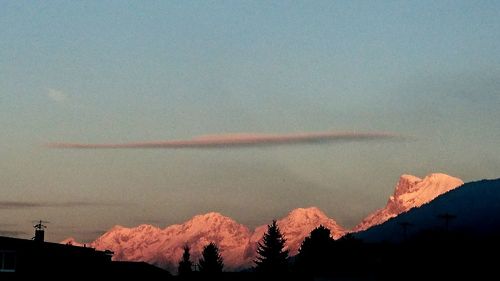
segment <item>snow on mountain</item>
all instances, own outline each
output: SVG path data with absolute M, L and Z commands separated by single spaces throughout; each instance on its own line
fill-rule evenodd
M 215 242 L 219 246 L 227 268 L 233 268 L 241 265 L 242 253 L 247 245 L 250 232 L 245 226 L 239 224 L 233 220 L 218 213 L 213 212 L 207 214 L 195 216 L 191 220 L 179 225 L 171 225 L 164 229 L 160 229 L 150 225 L 143 225 L 133 228 L 128 228 L 116 226 L 93 242 L 91 246 L 101 250 L 108 249 L 114 252 L 113 260 L 138 261 L 143 261 L 174 270 L 182 255 L 182 247 L 186 244 L 191 247 L 192 260 L 196 260 L 201 256 L 201 252 L 204 246 L 211 242 Z
M 221 214 L 214 212 L 196 216 L 182 224 L 172 225 L 162 229 L 146 224 L 131 228 L 115 226 L 88 246 L 101 250 L 110 250 L 114 252 L 113 260 L 130 261 L 142 261 L 166 268 L 174 272 L 183 252 L 182 247 L 187 244 L 191 247 L 192 260 L 197 262 L 204 246 L 211 242 L 215 242 L 219 247 L 227 269 L 233 269 L 252 266 L 256 253 L 257 244 L 267 229 L 267 225 L 259 226 L 251 233 L 248 228 Z M 338 238 L 346 231 L 333 220 L 329 218 L 318 208 L 312 207 L 310 208 L 300 208 L 292 211 L 284 218 L 277 222 L 287 240 L 287 245 L 290 250 L 291 254 L 296 254 L 303 239 L 309 235 L 310 231 L 321 224 L 331 229 L 333 237 Z M 60 243 L 70 243 L 74 245 L 83 245 L 69 238 Z
M 267 229 L 267 225 L 259 226 L 252 232 L 245 226 L 219 213 L 212 212 L 207 214 L 196 216 L 182 224 L 172 225 L 162 229 L 146 224 L 131 228 L 116 226 L 111 229 L 89 245 L 100 250 L 110 250 L 114 252 L 113 260 L 134 261 L 143 261 L 175 271 L 182 254 L 182 247 L 187 244 L 191 247 L 192 260 L 196 262 L 200 258 L 203 247 L 211 242 L 215 242 L 219 247 L 224 260 L 226 269 L 234 269 L 251 266 L 256 256 L 257 246 Z M 382 223 L 411 209 L 422 205 L 431 201 L 438 196 L 451 190 L 463 184 L 462 180 L 443 174 L 431 174 L 422 179 L 409 175 L 402 175 L 396 187 L 393 195 L 389 198 L 386 207 L 377 211 L 363 220 L 353 231 L 360 231 Z M 292 255 L 296 255 L 303 240 L 315 228 L 322 225 L 330 229 L 333 237 L 337 239 L 347 232 L 333 220 L 316 207 L 299 208 L 292 211 L 285 217 L 277 221 L 279 227 L 287 240 L 286 245 Z M 71 243 L 75 245 L 81 245 L 73 239 L 67 239 L 61 243 Z
M 427 176 L 423 179 L 410 175 L 403 175 L 401 176 L 393 194 L 389 199 L 385 207 L 385 208 L 378 210 L 364 219 L 363 221 L 354 228 L 354 232 L 365 230 L 373 226 L 378 225 L 413 208 L 418 207 L 431 201 L 440 195 L 454 189 L 459 186 L 463 185 L 463 181 L 457 178 L 445 174 L 435 173 Z
M 159 244 L 161 244 L 163 238 L 161 234 L 162 230 L 150 225 L 144 224 L 134 228 L 128 228 L 121 226 L 115 226 L 92 243 L 91 246 L 100 250 L 110 250 L 114 252 L 113 258 L 116 260 L 131 261 L 143 261 L 157 264 L 155 259 L 157 254 L 156 249 Z
M 341 237 L 346 231 L 319 209 L 315 207 L 311 207 L 309 208 L 299 208 L 292 211 L 285 217 L 277 221 L 278 226 L 281 232 L 284 236 L 286 240 L 286 246 L 290 252 L 291 256 L 297 254 L 301 244 L 305 237 L 309 235 L 312 230 L 320 225 L 322 225 L 330 229 L 332 236 L 336 239 Z M 259 243 L 267 229 L 267 225 L 263 225 L 256 228 L 250 239 L 249 245 L 245 253 L 245 257 L 254 257 Z
M 370 228 L 364 231 L 359 232 L 354 235 L 366 242 L 399 242 L 406 238 L 411 238 L 417 235 L 430 231 L 448 231 L 457 233 L 479 241 L 488 237 L 497 237 L 500 233 L 500 222 L 498 215 L 500 212 L 500 179 L 494 180 L 485 180 L 467 183 L 459 188 L 450 191 L 436 198 L 428 203 L 404 213 L 384 223 Z M 403 236 L 402 223 L 408 223 L 412 225 Z M 446 215 L 451 215 L 453 219 L 448 221 L 442 217 Z
M 71 245 L 75 246 L 82 247 L 85 245 L 83 244 L 82 244 L 76 241 L 77 240 L 73 237 L 70 237 L 60 242 L 60 244 Z

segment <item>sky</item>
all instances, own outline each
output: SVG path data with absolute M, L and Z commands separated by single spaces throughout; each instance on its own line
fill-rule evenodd
M 316 206 L 345 227 L 352 227 L 368 214 L 384 206 L 401 174 L 421 176 L 440 171 L 467 181 L 500 177 L 500 1 L 89 1 L 0 1 L 0 230 L 0 235 L 32 237 L 32 220 L 49 220 L 47 238 L 56 242 L 70 236 L 88 242 L 116 224 L 133 227 L 146 222 L 160 227 L 183 222 L 196 214 L 217 211 L 251 227 L 282 217 L 294 208 Z M 53 149 L 47 143 L 104 144 L 190 140 L 206 135 L 225 136 L 229 134 L 268 135 L 308 134 L 318 132 L 385 133 L 406 137 L 398 140 L 390 139 L 308 143 L 293 145 L 165 149 Z

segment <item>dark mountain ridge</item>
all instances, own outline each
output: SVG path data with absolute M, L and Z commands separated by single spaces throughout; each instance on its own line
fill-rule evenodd
M 439 231 L 465 235 L 472 237 L 483 238 L 500 234 L 500 179 L 493 180 L 484 180 L 467 183 L 438 197 L 432 201 L 418 208 L 412 209 L 395 217 L 380 225 L 375 226 L 365 231 L 356 233 L 355 237 L 366 242 L 401 242 L 406 239 L 410 239 L 426 232 L 439 232 Z

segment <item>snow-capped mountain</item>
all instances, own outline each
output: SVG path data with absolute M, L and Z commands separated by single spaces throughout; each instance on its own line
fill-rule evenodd
M 143 261 L 175 271 L 178 262 L 182 254 L 182 247 L 186 244 L 191 247 L 192 260 L 197 262 L 204 246 L 211 242 L 215 242 L 219 247 L 227 269 L 231 269 L 252 266 L 256 253 L 257 244 L 267 229 L 267 225 L 259 226 L 252 233 L 248 228 L 225 216 L 215 212 L 196 216 L 182 224 L 172 225 L 162 229 L 149 225 L 143 225 L 133 228 L 128 228 L 120 226 L 115 226 L 96 240 L 88 245 L 100 250 L 110 250 L 114 252 L 113 260 L 134 261 Z M 318 208 L 313 207 L 309 208 L 300 208 L 292 211 L 284 218 L 277 222 L 287 240 L 287 245 L 292 254 L 296 254 L 301 242 L 313 229 L 321 224 L 331 229 L 335 238 L 342 236 L 345 230 L 333 220 L 329 218 Z M 82 246 L 72 238 L 69 238 L 60 243 Z
M 365 230 L 373 226 L 378 225 L 413 208 L 418 207 L 431 201 L 440 195 L 454 189 L 459 186 L 463 185 L 463 181 L 457 178 L 445 174 L 435 173 L 427 176 L 423 179 L 410 175 L 402 175 L 399 180 L 395 188 L 394 194 L 390 197 L 385 207 L 385 208 L 378 210 L 364 219 L 363 221 L 354 228 L 354 232 Z
M 69 237 L 59 243 L 62 244 L 71 245 L 81 247 L 85 246 L 84 244 L 77 242 L 75 238 L 73 237 Z
M 457 234 L 461 237 L 466 237 L 480 241 L 486 238 L 498 237 L 500 233 L 500 221 L 498 217 L 500 210 L 500 179 L 494 180 L 485 180 L 467 183 L 459 188 L 450 191 L 436 198 L 427 204 L 404 213 L 384 223 L 370 228 L 364 231 L 359 232 L 354 235 L 366 242 L 399 242 L 406 238 L 409 239 L 416 236 L 427 233 L 439 233 L 439 231 L 444 231 Z M 411 225 L 403 235 L 402 223 L 408 223 Z M 451 220 L 445 220 L 445 216 L 451 216 Z
M 204 246 L 211 242 L 215 242 L 220 247 L 221 253 L 228 268 L 234 268 L 242 265 L 242 254 L 247 245 L 250 234 L 248 228 L 221 214 L 213 212 L 194 217 L 190 220 L 182 224 L 169 226 L 163 230 L 150 225 L 143 225 L 133 228 L 128 228 L 116 226 L 93 242 L 91 246 L 101 250 L 108 249 L 114 252 L 113 260 L 138 261 L 143 261 L 171 269 L 175 268 L 182 255 L 182 247 L 186 244 L 190 246 L 193 260 L 197 260 L 201 256 L 201 252 Z
M 182 247 L 186 244 L 191 247 L 192 260 L 197 262 L 204 246 L 211 242 L 215 242 L 219 246 L 227 270 L 251 266 L 256 255 L 257 246 L 267 229 L 267 225 L 259 226 L 253 231 L 231 219 L 218 213 L 213 212 L 196 216 L 182 224 L 172 225 L 162 229 L 149 225 L 143 225 L 133 228 L 115 226 L 96 240 L 88 245 L 101 250 L 110 250 L 114 252 L 113 260 L 136 261 L 143 261 L 163 267 L 175 272 L 177 264 L 182 254 Z M 431 174 L 422 179 L 409 175 L 402 175 L 396 187 L 393 195 L 389 198 L 386 207 L 377 211 L 363 220 L 353 231 L 361 231 L 382 223 L 413 208 L 418 207 L 463 184 L 462 180 L 443 174 Z M 337 239 L 347 232 L 332 219 L 316 207 L 299 208 L 292 211 L 285 217 L 277 221 L 279 227 L 287 240 L 286 245 L 292 255 L 296 255 L 304 238 L 315 228 L 322 225 L 330 229 L 333 237 Z M 70 243 L 74 245 L 82 245 L 70 238 L 60 243 Z
M 277 221 L 278 226 L 281 232 L 284 236 L 286 240 L 286 246 L 291 255 L 296 255 L 304 238 L 308 236 L 313 229 L 321 225 L 322 225 L 330 229 L 332 236 L 336 239 L 344 235 L 345 229 L 343 228 L 319 209 L 315 207 L 308 208 L 299 208 L 292 211 L 285 217 Z M 267 225 L 263 225 L 256 228 L 250 239 L 249 247 L 246 252 L 246 256 L 250 256 L 254 257 L 258 244 L 267 230 Z

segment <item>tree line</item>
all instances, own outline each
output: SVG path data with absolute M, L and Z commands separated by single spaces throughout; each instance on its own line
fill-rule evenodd
M 489 258 L 491 254 L 497 254 L 500 250 L 500 229 L 492 230 L 490 234 L 481 237 L 475 236 L 474 231 L 469 229 L 430 228 L 408 237 L 406 227 L 401 228 L 404 239 L 397 243 L 392 243 L 385 241 L 374 243 L 366 243 L 356 238 L 351 234 L 346 234 L 341 238 L 334 240 L 329 229 L 321 225 L 310 232 L 309 236 L 304 239 L 296 256 L 290 256 L 286 246 L 286 241 L 275 220 L 267 226 L 267 230 L 258 244 L 256 252 L 257 256 L 254 262 L 254 267 L 246 271 L 256 274 L 256 281 L 268 275 L 279 276 L 291 280 L 312 280 L 303 277 L 312 276 L 322 276 L 330 280 L 348 278 L 388 280 L 411 272 L 412 278 L 421 279 L 431 276 L 441 276 L 449 279 L 451 275 L 460 276 L 464 273 L 474 272 L 475 274 L 490 272 L 498 266 L 497 260 Z M 194 271 L 205 273 L 221 273 L 224 268 L 224 263 L 218 247 L 215 243 L 211 243 L 203 248 L 202 256 L 196 264 L 191 261 L 189 247 L 185 245 L 183 255 L 178 266 L 178 272 L 180 276 L 187 276 Z
M 329 229 L 321 225 L 312 231 L 308 237 L 302 243 L 294 262 L 291 262 L 289 252 L 286 248 L 286 239 L 278 227 L 276 220 L 273 220 L 271 224 L 267 226 L 267 230 L 258 244 L 257 253 L 257 258 L 254 260 L 255 266 L 251 269 L 256 272 L 278 274 L 292 271 L 305 272 L 318 272 L 325 271 L 331 261 L 328 257 L 332 253 L 335 241 L 332 237 Z M 224 267 L 224 262 L 219 249 L 215 243 L 211 242 L 203 248 L 202 255 L 197 264 L 191 260 L 190 247 L 185 244 L 182 257 L 178 264 L 178 275 L 187 275 L 194 271 L 198 271 L 204 273 L 215 273 L 222 272 Z

